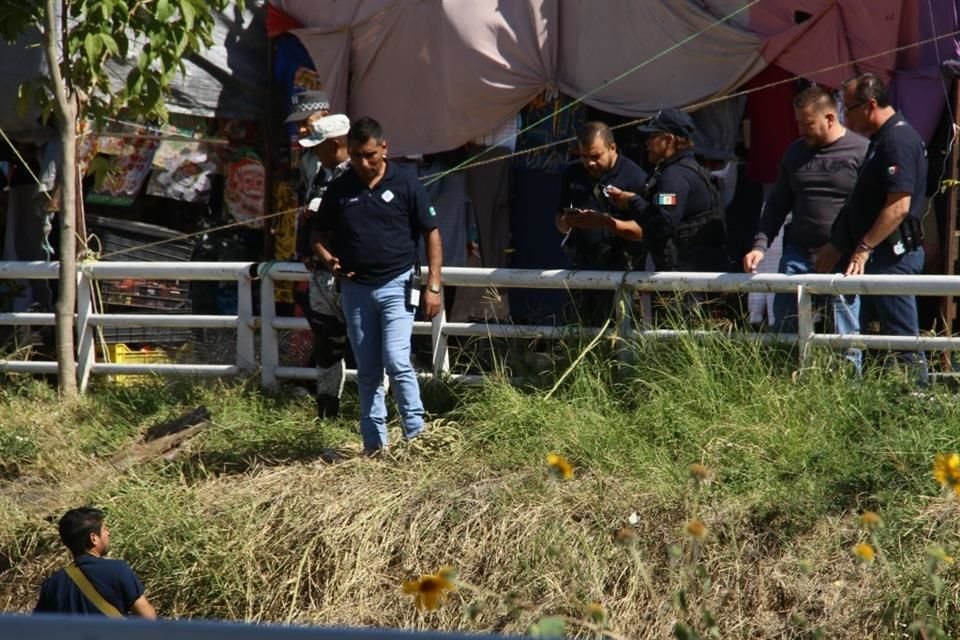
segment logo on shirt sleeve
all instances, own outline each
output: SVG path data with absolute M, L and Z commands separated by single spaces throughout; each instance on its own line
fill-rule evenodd
M 429 206 L 428 210 L 431 217 L 436 217 L 437 214 L 435 209 L 433 206 Z
M 659 206 L 675 206 L 677 203 L 677 195 L 674 193 L 658 193 L 656 196 L 656 204 Z
M 896 165 L 892 165 L 887 168 L 887 175 L 891 177 L 895 176 L 899 174 L 899 167 Z

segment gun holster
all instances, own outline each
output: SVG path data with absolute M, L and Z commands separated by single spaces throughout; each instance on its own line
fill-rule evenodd
M 923 230 L 921 220 L 912 216 L 908 216 L 886 240 L 895 255 L 902 255 L 905 253 L 911 252 L 923 246 Z

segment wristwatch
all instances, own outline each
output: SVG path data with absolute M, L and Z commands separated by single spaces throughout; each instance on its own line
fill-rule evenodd
M 431 293 L 438 294 L 441 292 L 441 285 L 439 284 L 430 284 L 427 288 Z

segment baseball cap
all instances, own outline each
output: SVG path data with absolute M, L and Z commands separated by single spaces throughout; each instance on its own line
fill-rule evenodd
M 350 120 L 346 115 L 340 114 L 334 114 L 319 119 L 310 124 L 310 135 L 298 140 L 299 144 L 304 147 L 313 147 L 331 138 L 342 136 L 347 134 L 350 128 Z
M 292 94 L 291 99 L 291 112 L 285 120 L 285 123 L 297 122 L 306 118 L 316 111 L 325 110 L 329 110 L 330 106 L 329 100 L 325 92 L 316 90 L 309 90 Z
M 690 138 L 696 130 L 695 126 L 690 116 L 686 113 L 676 109 L 663 109 L 656 114 L 653 118 L 646 123 L 637 128 L 642 133 L 650 134 L 655 133 L 668 133 L 673 134 L 679 137 Z

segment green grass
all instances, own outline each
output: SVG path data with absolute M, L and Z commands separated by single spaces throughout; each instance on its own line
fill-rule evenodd
M 551 394 L 549 390 L 580 353 L 572 348 L 536 386 L 514 387 L 496 379 L 477 389 L 434 383 L 425 392 L 428 409 L 443 421 L 419 447 L 400 447 L 382 461 L 354 457 L 359 448 L 351 396 L 340 421 L 316 422 L 311 399 L 287 394 L 268 396 L 245 384 L 151 384 L 143 388 L 102 385 L 76 404 L 61 404 L 46 386 L 25 382 L 4 386 L 0 416 L 0 468 L 6 478 L 0 503 L 0 609 L 28 609 L 40 578 L 64 560 L 49 519 L 81 500 L 105 506 L 113 528 L 116 553 L 134 564 L 161 611 L 168 615 L 427 628 L 521 631 L 541 613 L 579 616 L 584 604 L 597 599 L 610 609 L 612 626 L 629 637 L 658 638 L 669 634 L 675 617 L 691 621 L 702 608 L 717 616 L 721 637 L 812 637 L 818 628 L 829 638 L 901 637 L 906 624 L 935 617 L 947 629 L 960 628 L 959 573 L 953 566 L 939 568 L 944 590 L 933 599 L 924 552 L 934 543 L 959 552 L 957 502 L 944 497 L 930 475 L 934 454 L 960 448 L 960 401 L 944 388 L 917 398 L 894 373 L 870 369 L 862 380 L 853 379 L 826 353 L 798 376 L 791 353 L 752 344 L 707 340 L 632 344 L 631 365 L 618 364 L 605 343 L 583 357 Z M 515 620 L 491 597 L 474 621 L 464 615 L 474 598 L 461 591 L 437 614 L 419 615 L 398 588 L 401 580 L 456 564 L 465 580 L 502 594 L 513 592 L 529 606 Z M 175 457 L 110 473 L 100 462 L 127 450 L 149 426 L 201 405 L 208 407 L 212 422 Z M 850 552 L 854 543 L 868 539 L 856 524 L 863 510 L 878 511 L 885 523 L 876 535 L 884 560 L 861 567 Z M 88 468 L 104 475 L 92 487 L 66 490 L 56 508 L 40 513 L 27 498 L 39 486 L 54 490 Z M 554 450 L 572 460 L 575 479 L 564 483 L 546 477 L 543 458 Z M 691 517 L 702 518 L 710 532 L 694 561 L 682 528 Z M 633 516 L 638 537 L 636 557 L 614 544 L 611 536 Z M 696 461 L 712 472 L 710 486 L 695 492 L 686 469 Z M 670 601 L 679 588 L 690 594 L 690 610 L 678 613 Z M 318 462 L 333 450 L 347 456 L 335 465 Z M 666 552 L 675 543 L 687 550 L 680 562 Z M 644 584 L 642 566 L 650 573 L 654 593 Z

